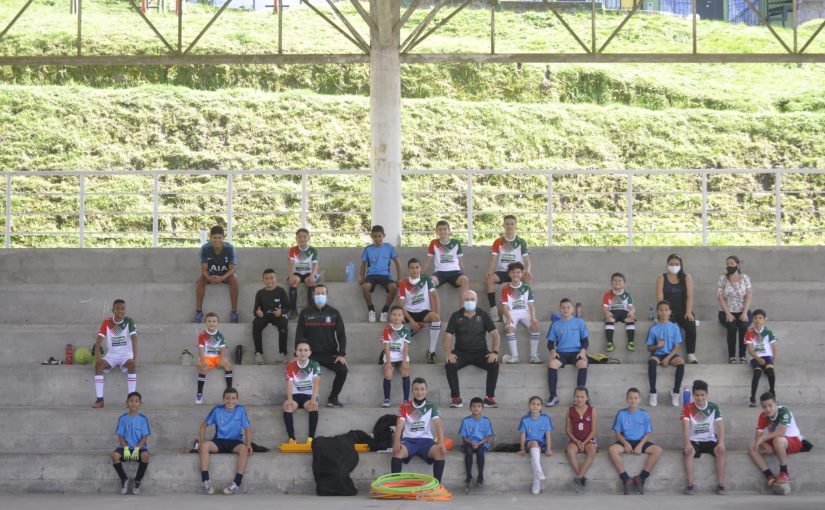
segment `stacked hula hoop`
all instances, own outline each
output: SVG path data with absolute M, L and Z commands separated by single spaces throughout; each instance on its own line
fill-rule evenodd
M 453 500 L 452 493 L 443 486 L 433 477 L 428 475 L 412 473 L 385 474 L 372 482 L 370 494 L 374 498 L 378 499 L 448 501 Z

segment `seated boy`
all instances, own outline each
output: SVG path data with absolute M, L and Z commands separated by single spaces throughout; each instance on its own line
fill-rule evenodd
M 631 295 L 625 288 L 625 279 L 623 274 L 616 272 L 611 277 L 611 288 L 603 296 L 603 308 L 605 320 L 606 350 L 611 353 L 615 348 L 613 340 L 616 323 L 621 322 L 625 323 L 627 339 L 627 350 L 631 352 L 635 351 L 635 309 Z
M 202 306 L 207 284 L 228 284 L 230 288 L 231 312 L 230 322 L 238 323 L 237 305 L 238 297 L 238 281 L 235 273 L 237 262 L 234 248 L 232 244 L 224 241 L 224 229 L 219 226 L 215 226 L 210 229 L 210 242 L 202 245 L 200 255 L 200 273 L 196 289 L 196 300 L 195 323 L 200 323 L 203 318 Z
M 682 341 L 679 326 L 669 320 L 671 312 L 669 303 L 664 300 L 656 304 L 657 320 L 650 329 L 646 341 L 647 349 L 650 354 L 648 362 L 648 375 L 650 388 L 649 405 L 655 407 L 658 403 L 656 386 L 657 374 L 657 368 L 660 363 L 665 368 L 671 365 L 676 367 L 676 371 L 671 399 L 672 404 L 675 408 L 681 406 L 679 393 L 684 373 L 684 362 L 679 353 Z
M 253 315 L 252 332 L 255 349 L 255 364 L 264 365 L 262 335 L 266 325 L 273 324 L 278 330 L 279 354 L 275 361 L 285 363 L 287 359 L 288 323 L 287 313 L 290 308 L 290 301 L 284 289 L 277 285 L 277 276 L 274 270 L 270 268 L 263 271 L 263 281 L 264 287 L 256 292 L 253 308 Z
M 460 241 L 451 237 L 451 229 L 449 223 L 443 219 L 436 223 L 436 231 L 438 238 L 431 241 L 428 247 L 427 258 L 421 271 L 427 274 L 432 263 L 434 270 L 431 278 L 435 286 L 438 287 L 445 283 L 449 283 L 454 287 L 459 289 L 458 297 L 459 301 L 459 308 L 463 306 L 463 295 L 469 289 L 470 283 L 468 276 L 464 274 L 462 245 Z
M 206 494 L 214 494 L 215 491 L 211 483 L 208 470 L 211 453 L 237 453 L 236 474 L 233 482 L 222 491 L 226 495 L 233 495 L 239 490 L 248 458 L 253 453 L 252 446 L 252 436 L 253 430 L 244 407 L 238 403 L 238 392 L 233 388 L 226 388 L 223 393 L 224 404 L 215 406 L 200 425 L 198 439 L 201 474 L 203 488 Z M 210 425 L 215 425 L 215 436 L 210 442 L 205 439 L 206 430 Z
M 198 373 L 197 382 L 196 405 L 203 404 L 203 392 L 207 373 L 218 366 L 223 367 L 226 387 L 231 389 L 233 380 L 233 367 L 231 363 L 226 357 L 226 345 L 224 336 L 218 329 L 218 315 L 210 311 L 206 316 L 206 328 L 199 333 L 197 355 L 197 365 Z
M 664 450 L 650 441 L 653 430 L 649 414 L 644 410 L 640 408 L 641 395 L 637 388 L 633 387 L 627 390 L 626 397 L 628 407 L 618 411 L 613 424 L 613 428 L 617 440 L 608 450 L 609 457 L 621 480 L 624 495 L 628 494 L 634 482 L 640 494 L 644 494 L 644 485 L 652 470 Z M 640 474 L 631 479 L 625 470 L 621 456 L 622 454 L 649 455 Z
M 538 354 L 539 338 L 539 323 L 536 317 L 533 290 L 522 281 L 524 266 L 519 262 L 515 262 L 508 265 L 507 273 L 511 281 L 502 287 L 501 294 L 502 313 L 504 318 L 505 334 L 511 355 L 502 357 L 502 362 L 506 364 L 516 364 L 520 362 L 518 354 L 517 339 L 517 328 L 520 323 L 530 331 L 530 343 L 531 353 L 529 359 L 530 364 L 541 364 L 542 360 Z
M 775 367 L 778 353 L 776 343 L 777 339 L 773 332 L 764 326 L 767 319 L 766 312 L 759 308 L 752 313 L 752 323 L 746 332 L 744 340 L 750 358 L 750 364 L 754 370 L 751 385 L 751 394 L 749 400 L 749 407 L 756 407 L 755 398 L 762 372 L 767 376 L 769 384 L 769 390 L 775 397 Z
M 552 322 L 547 334 L 547 346 L 550 353 L 550 359 L 548 365 L 548 381 L 550 396 L 545 405 L 552 408 L 560 402 L 557 393 L 558 370 L 566 365 L 576 364 L 577 372 L 577 387 L 586 387 L 588 366 L 587 351 L 589 344 L 589 331 L 584 321 L 580 318 L 574 316 L 574 309 L 572 301 L 568 298 L 563 298 L 560 302 L 560 308 L 561 318 Z
M 111 369 L 119 366 L 122 372 L 127 372 L 127 390 L 130 394 L 136 391 L 137 331 L 133 319 L 125 315 L 126 309 L 125 301 L 121 299 L 115 299 L 112 309 L 113 315 L 103 321 L 96 337 L 94 350 L 95 366 L 95 374 L 94 378 L 96 395 L 96 400 L 92 408 L 104 408 L 104 374 L 108 374 Z M 106 342 L 106 355 L 101 358 L 101 348 L 104 338 Z
M 111 455 L 113 466 L 120 479 L 121 485 L 121 494 L 126 495 L 128 491 L 128 478 L 122 466 L 123 460 L 140 462 L 133 483 L 133 494 L 138 495 L 141 490 L 141 484 L 147 468 L 149 459 L 148 439 L 151 434 L 148 419 L 139 410 L 143 401 L 139 392 L 130 392 L 126 401 L 128 412 L 120 416 L 116 430 L 119 445 Z
M 291 305 L 290 317 L 297 317 L 298 309 L 297 288 L 299 283 L 304 283 L 307 290 L 307 307 L 313 303 L 313 297 L 314 287 L 319 279 L 319 263 L 317 250 L 309 244 L 310 236 L 309 231 L 305 228 L 301 228 L 296 231 L 297 245 L 290 248 L 289 253 L 288 272 L 289 298 Z
M 293 419 L 293 414 L 297 409 L 302 408 L 308 412 L 309 418 L 309 430 L 307 444 L 311 444 L 317 428 L 319 414 L 318 395 L 320 387 L 320 365 L 315 361 L 310 359 L 311 352 L 309 343 L 305 338 L 296 342 L 296 358 L 289 363 L 286 368 L 286 389 L 287 399 L 283 405 L 283 417 L 290 444 L 296 443 Z
M 495 298 L 495 285 L 509 282 L 510 278 L 507 272 L 508 265 L 517 261 L 524 265 L 523 281 L 530 285 L 532 278 L 528 246 L 525 240 L 516 235 L 516 218 L 512 215 L 505 215 L 503 221 L 504 235 L 496 239 L 491 248 L 485 280 L 487 296 L 490 308 L 490 315 L 493 321 L 500 320 Z
M 706 453 L 715 457 L 718 483 L 716 487 L 717 494 L 726 495 L 724 484 L 726 450 L 724 440 L 724 424 L 720 409 L 715 403 L 708 401 L 708 384 L 701 380 L 695 380 L 692 387 L 693 401 L 683 408 L 681 418 L 683 424 L 684 446 L 684 458 L 687 481 L 687 487 L 685 493 L 689 495 L 695 494 L 695 487 L 693 483 L 693 459 L 697 458 Z
M 408 262 L 408 277 L 400 282 L 398 296 L 398 300 L 403 309 L 404 317 L 413 334 L 422 328 L 424 323 L 429 323 L 429 347 L 427 353 L 427 363 L 432 364 L 436 362 L 435 351 L 441 327 L 440 314 L 440 303 L 435 284 L 426 274 L 422 274 L 420 261 L 412 257 Z
M 393 454 L 391 462 L 391 473 L 399 473 L 402 469 L 402 463 L 407 463 L 415 456 L 421 457 L 429 464 L 433 464 L 433 475 L 440 483 L 442 478 L 445 465 L 446 450 L 442 425 L 436 405 L 427 401 L 427 382 L 420 377 L 413 380 L 412 386 L 413 400 L 402 404 L 397 421 L 393 444 Z M 433 434 L 433 427 L 440 442 L 436 444 Z
M 387 292 L 386 300 L 381 312 L 380 321 L 387 322 L 389 308 L 395 299 L 397 285 L 393 279 L 390 264 L 394 262 L 399 279 L 401 274 L 401 269 L 397 253 L 392 245 L 383 242 L 385 234 L 382 225 L 374 225 L 371 230 L 371 236 L 373 243 L 365 248 L 362 254 L 362 259 L 359 282 L 362 286 L 362 294 L 368 309 L 368 321 L 372 323 L 376 322 L 376 316 L 371 294 L 377 285 L 383 286 Z
M 811 445 L 805 441 L 791 411 L 785 406 L 778 405 L 775 396 L 768 391 L 760 396 L 760 402 L 763 410 L 759 416 L 754 440 L 748 445 L 749 453 L 754 462 L 766 477 L 768 488 L 777 483 L 786 483 L 790 481 L 787 463 L 788 456 L 796 453 L 810 451 Z M 779 462 L 780 472 L 776 478 L 764 458 L 764 454 L 774 454 Z

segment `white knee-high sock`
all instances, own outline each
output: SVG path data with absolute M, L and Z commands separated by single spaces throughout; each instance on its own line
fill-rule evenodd
M 430 323 L 430 337 L 429 352 L 435 352 L 440 331 L 441 327 L 441 322 L 439 321 Z
M 103 398 L 104 394 L 104 375 L 95 375 L 94 379 L 95 383 L 96 397 L 99 398 Z
M 540 332 L 534 332 L 536 333 L 531 332 L 530 343 L 531 351 L 531 355 L 536 356 L 538 355 L 539 343 L 539 338 Z
M 128 393 L 131 393 L 136 391 L 136 384 L 137 377 L 136 373 L 134 374 L 127 374 L 127 385 Z
M 534 473 L 534 479 L 543 480 L 545 477 L 541 467 L 540 458 L 541 453 L 540 448 L 530 448 L 531 461 Z
M 507 333 L 506 337 L 510 352 L 512 357 L 518 357 L 518 350 L 516 338 L 516 333 Z

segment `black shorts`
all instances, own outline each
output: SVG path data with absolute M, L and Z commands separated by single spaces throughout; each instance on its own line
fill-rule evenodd
M 371 284 L 370 291 L 371 292 L 375 289 L 377 285 L 383 286 L 385 290 L 389 291 L 388 286 L 391 284 L 395 284 L 395 282 L 390 276 L 378 275 L 366 275 L 363 282 Z
M 646 441 L 642 448 L 642 454 L 649 448 L 656 444 L 650 441 Z M 641 440 L 626 440 L 631 446 L 634 450 L 637 447 Z M 623 443 L 617 440 L 614 444 L 624 447 Z
M 299 409 L 303 408 L 305 403 L 311 400 L 312 396 L 302 393 L 293 393 L 292 398 L 298 405 Z
M 499 279 L 499 283 L 508 283 L 512 281 L 507 271 L 495 271 L 494 273 Z
M 442 284 L 448 283 L 454 287 L 458 289 L 459 285 L 457 281 L 459 277 L 463 276 L 463 272 L 459 270 L 455 271 L 438 271 L 433 273 L 432 276 L 438 279 L 438 284 L 439 288 Z
M 709 454 L 715 457 L 714 449 L 719 443 L 715 441 L 702 441 L 704 442 L 690 441 L 693 447 L 695 452 L 693 458 L 699 458 L 703 454 Z
M 574 352 L 557 352 L 558 360 L 562 363 L 562 367 L 569 365 L 574 365 L 578 362 L 579 350 Z
M 113 451 L 123 456 L 123 447 L 118 447 Z M 145 446 L 140 448 L 140 452 L 141 454 L 144 452 L 149 452 L 149 449 Z
M 412 317 L 414 322 L 422 322 L 427 315 L 432 311 L 428 310 L 423 310 L 425 311 L 416 312 L 412 312 L 408 311 L 407 313 Z M 405 322 L 410 322 L 406 320 L 406 318 L 405 317 Z
M 310 273 L 301 274 L 299 273 L 293 273 L 293 275 L 299 278 L 301 283 L 305 283 L 305 280 L 312 274 Z M 318 280 L 316 276 L 316 284 Z
M 234 449 L 239 445 L 244 443 L 238 440 L 222 439 L 215 438 L 211 441 L 218 447 L 218 453 L 234 453 Z
M 614 319 L 614 323 L 623 323 L 627 324 L 627 319 L 629 312 L 626 310 L 611 310 L 610 312 Z M 631 321 L 630 324 L 635 326 L 635 322 Z M 606 324 L 614 324 L 609 322 L 605 321 Z

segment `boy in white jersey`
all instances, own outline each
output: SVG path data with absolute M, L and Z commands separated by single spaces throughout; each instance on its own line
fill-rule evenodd
M 502 358 L 503 363 L 519 363 L 516 335 L 519 322 L 530 330 L 531 338 L 531 352 L 529 360 L 530 364 L 539 364 L 543 362 L 538 354 L 539 338 L 539 324 L 535 312 L 533 291 L 529 286 L 522 282 L 524 267 L 519 261 L 509 264 L 507 272 L 511 282 L 502 286 L 501 301 L 505 327 L 505 333 L 511 354 Z
M 718 484 L 716 488 L 717 495 L 726 495 L 724 476 L 726 450 L 724 440 L 724 424 L 720 409 L 716 404 L 708 400 L 708 384 L 701 380 L 695 380 L 692 387 L 693 401 L 682 408 L 681 418 L 683 426 L 684 447 L 683 451 L 687 482 L 685 494 L 693 495 L 696 491 L 693 481 L 693 459 L 697 458 L 706 453 L 715 457 Z
M 440 332 L 441 325 L 440 316 L 440 302 L 435 283 L 426 274 L 422 274 L 420 261 L 412 257 L 408 262 L 408 277 L 400 282 L 398 296 L 398 300 L 402 307 L 405 320 L 414 334 L 423 328 L 423 323 L 430 323 L 430 340 L 427 355 L 427 363 L 432 364 L 436 362 L 435 350 Z
M 111 369 L 119 366 L 122 372 L 127 372 L 127 381 L 128 393 L 136 392 L 137 331 L 133 319 L 126 316 L 126 307 L 124 299 L 116 299 L 113 303 L 112 311 L 113 315 L 103 321 L 96 337 L 94 350 L 95 366 L 95 381 L 96 400 L 92 407 L 99 409 L 104 407 L 104 374 L 108 374 Z M 106 355 L 101 358 L 101 349 L 104 339 L 106 343 Z
M 768 391 L 760 396 L 760 402 L 763 410 L 758 419 L 754 441 L 749 444 L 749 453 L 754 462 L 766 477 L 768 488 L 777 483 L 786 483 L 790 481 L 787 463 L 788 456 L 796 453 L 810 451 L 811 445 L 804 440 L 792 413 L 786 406 L 779 406 L 774 395 Z M 764 459 L 764 454 L 775 454 L 780 466 L 780 474 L 775 477 Z
M 499 321 L 499 316 L 495 299 L 495 284 L 511 282 L 507 271 L 509 264 L 517 262 L 524 264 L 523 281 L 527 284 L 531 283 L 532 275 L 528 247 L 526 241 L 516 235 L 516 218 L 512 215 L 506 215 L 503 221 L 504 235 L 494 241 L 489 258 L 486 277 L 486 289 L 490 310 L 491 320 Z
M 383 363 L 384 371 L 383 389 L 384 395 L 382 407 L 391 407 L 391 388 L 394 369 L 398 369 L 402 378 L 403 398 L 402 402 L 408 402 L 411 389 L 409 371 L 409 350 L 412 336 L 412 332 L 404 323 L 404 309 L 400 306 L 394 305 L 390 308 L 389 317 L 389 324 L 383 330 L 381 339 L 383 348 L 379 363 Z
M 769 391 L 775 395 L 775 368 L 777 356 L 776 336 L 772 331 L 765 327 L 767 316 L 763 309 L 756 309 L 752 315 L 752 323 L 746 332 L 744 340 L 750 358 L 750 364 L 753 369 L 753 374 L 751 386 L 751 395 L 749 399 L 749 407 L 756 407 L 755 398 L 762 372 L 767 376 L 769 384 Z
M 434 271 L 431 277 L 435 286 L 438 287 L 445 283 L 450 283 L 453 287 L 458 288 L 459 308 L 463 306 L 463 295 L 469 289 L 470 281 L 463 271 L 463 254 L 461 242 L 451 237 L 451 229 L 449 223 L 443 219 L 436 223 L 436 231 L 438 238 L 430 242 L 427 253 L 428 257 L 421 272 L 428 273 L 431 263 L 434 267 Z
M 231 389 L 233 380 L 233 367 L 230 361 L 225 357 L 226 349 L 225 337 L 218 329 L 218 314 L 211 312 L 205 315 L 206 328 L 199 333 L 197 355 L 197 364 L 198 370 L 196 402 L 197 406 L 203 403 L 203 390 L 207 372 L 219 366 L 224 369 L 225 374 L 226 387 Z
M 298 311 L 297 287 L 300 283 L 304 283 L 307 290 L 307 306 L 312 305 L 313 299 L 314 287 L 319 279 L 319 263 L 317 250 L 309 244 L 310 236 L 309 231 L 305 228 L 301 228 L 296 231 L 297 245 L 289 248 L 288 275 L 289 297 L 291 304 L 290 318 L 296 318 Z
M 309 342 L 305 339 L 301 339 L 296 342 L 296 358 L 289 363 L 286 368 L 286 389 L 287 399 L 283 405 L 283 417 L 290 444 L 296 444 L 296 439 L 294 429 L 293 414 L 297 409 L 302 408 L 308 412 L 309 418 L 309 432 L 306 444 L 311 444 L 317 428 L 319 413 L 318 396 L 321 371 L 318 362 L 310 359 L 311 352 Z
M 428 464 L 433 464 L 433 475 L 440 483 L 445 465 L 446 450 L 443 429 L 437 406 L 426 400 L 427 392 L 427 382 L 421 377 L 414 379 L 412 385 L 413 401 L 404 403 L 400 408 L 394 436 L 391 469 L 391 473 L 401 473 L 402 463 L 408 463 L 413 457 L 418 456 L 425 460 Z M 433 427 L 440 442 L 436 444 L 433 433 Z

